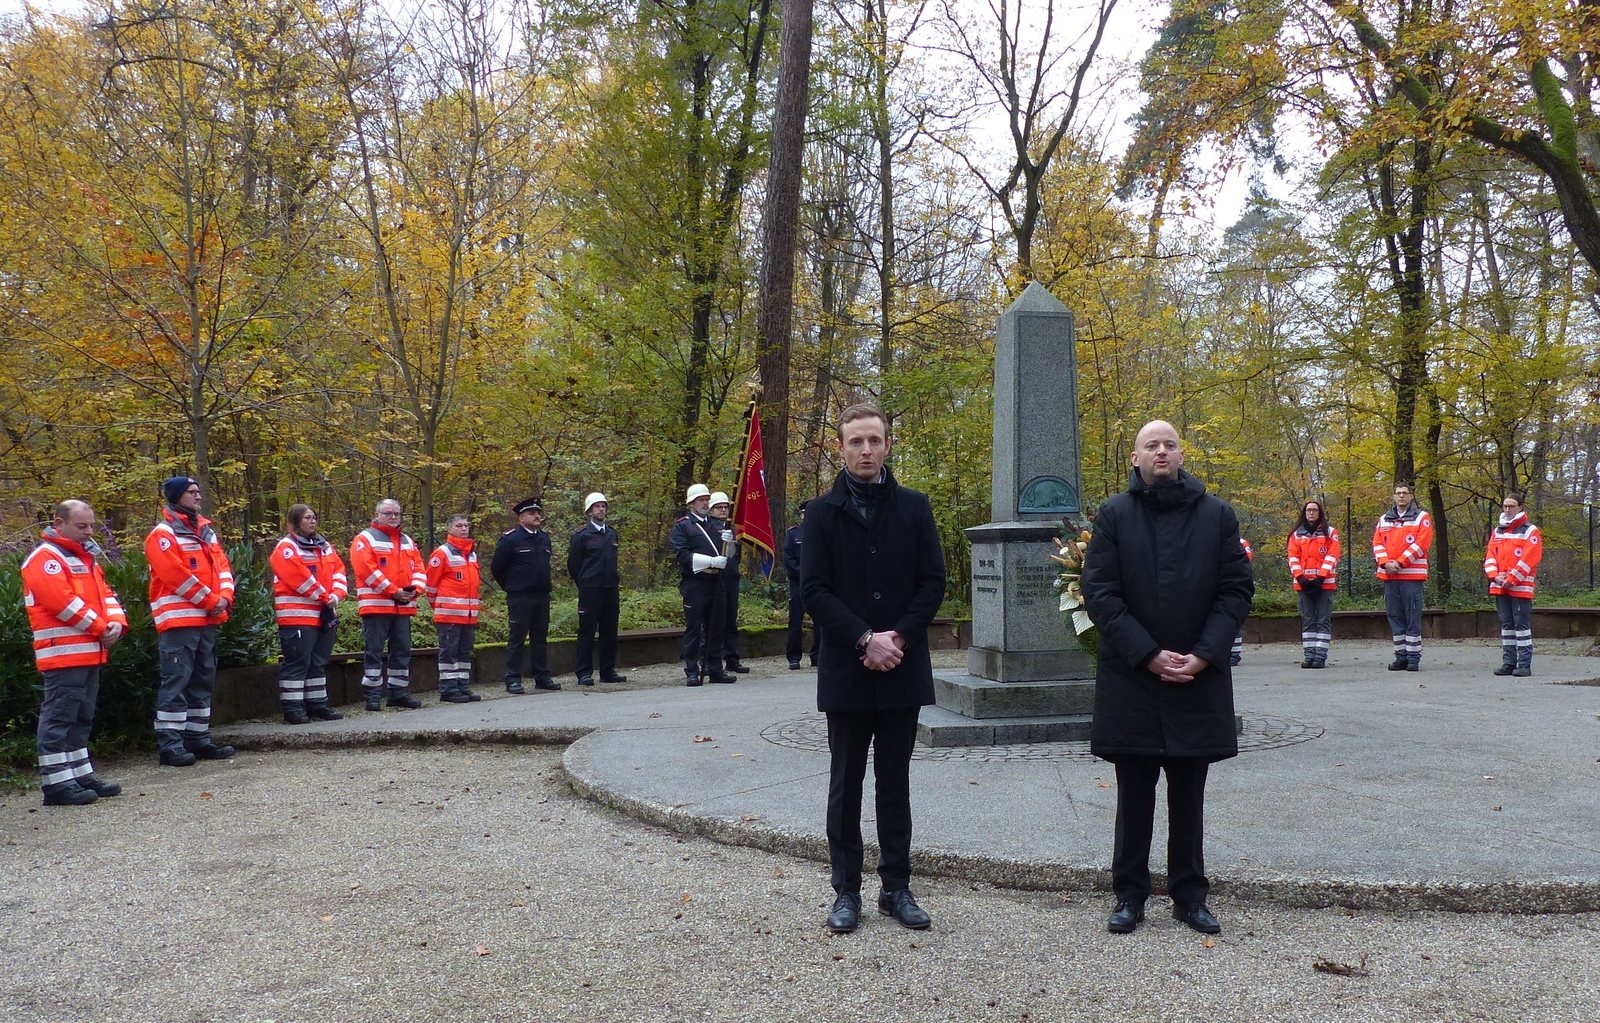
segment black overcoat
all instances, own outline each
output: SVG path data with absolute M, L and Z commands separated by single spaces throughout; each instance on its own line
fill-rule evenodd
M 819 630 L 818 677 L 818 710 L 825 712 L 860 712 L 925 706 L 935 702 L 927 631 L 943 600 L 946 576 L 943 552 L 929 500 L 924 494 L 898 485 L 886 468 L 884 482 L 871 485 L 874 509 L 869 527 L 853 504 L 842 471 L 829 493 L 809 503 L 802 529 L 800 580 L 805 604 Z M 854 646 L 866 631 L 898 631 L 906 641 L 904 660 L 890 672 L 868 670 L 861 662 Z
M 1235 756 L 1238 750 L 1229 655 L 1232 643 L 1250 609 L 1254 590 L 1250 564 L 1241 546 L 1238 521 L 1230 505 L 1206 493 L 1205 484 L 1182 470 L 1175 482 L 1149 488 L 1135 468 L 1127 492 L 1108 499 L 1099 510 L 1085 562 L 1082 587 L 1089 616 L 1100 632 L 1091 752 L 1112 762 L 1123 756 L 1196 757 L 1214 761 Z M 1162 649 L 1197 654 L 1210 664 L 1192 683 L 1168 683 L 1147 668 L 1148 661 Z

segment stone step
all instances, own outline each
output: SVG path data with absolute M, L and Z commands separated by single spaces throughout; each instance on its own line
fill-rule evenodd
M 967 673 L 945 672 L 935 674 L 934 681 L 937 707 L 974 719 L 1045 717 L 1056 717 L 1092 713 L 1095 682 L 1091 679 L 999 683 Z
M 1089 738 L 1090 714 L 1079 714 L 1050 717 L 1041 716 L 974 719 L 937 707 L 924 707 L 919 717 L 918 728 L 918 741 L 928 747 L 984 746 L 1050 742 L 1085 741 Z

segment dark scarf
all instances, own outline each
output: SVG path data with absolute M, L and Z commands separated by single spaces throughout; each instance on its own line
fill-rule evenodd
M 875 504 L 892 488 L 893 482 L 888 473 L 887 466 L 882 466 L 877 480 L 869 483 L 857 480 L 847 469 L 843 474 L 844 480 L 851 504 L 864 523 L 871 524 Z

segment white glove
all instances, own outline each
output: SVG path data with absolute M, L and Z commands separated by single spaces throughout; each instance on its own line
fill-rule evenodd
M 732 530 L 726 529 L 721 532 L 721 539 L 724 544 L 731 543 L 734 538 L 734 534 Z
M 716 566 L 714 564 L 715 559 L 709 555 L 694 553 L 692 557 L 691 567 L 693 572 L 697 574 L 703 573 Z
M 716 569 L 720 570 L 726 567 L 728 558 L 719 555 L 710 559 L 711 566 Z

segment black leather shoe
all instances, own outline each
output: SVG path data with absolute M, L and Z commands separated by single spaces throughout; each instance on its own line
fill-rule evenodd
M 224 760 L 232 758 L 235 754 L 235 748 L 230 745 L 207 744 L 202 746 L 192 747 L 188 751 L 201 760 Z
M 89 775 L 76 778 L 77 784 L 82 788 L 95 792 L 98 797 L 109 798 L 118 796 L 123 791 L 118 783 L 105 782 L 99 779 L 94 775 Z
M 581 687 L 593 687 L 595 683 L 592 677 L 580 676 L 577 680 L 577 684 Z
M 1116 905 L 1107 922 L 1107 930 L 1111 933 L 1121 934 L 1132 933 L 1145 918 L 1144 903 L 1121 900 Z
M 738 674 L 748 674 L 751 670 L 749 667 L 738 660 L 729 660 L 725 666 L 727 671 Z
M 505 689 L 508 694 L 515 695 L 525 695 L 527 692 L 520 681 L 506 682 Z
M 98 793 L 94 790 L 81 787 L 74 783 L 69 783 L 44 792 L 42 802 L 46 806 L 86 805 L 95 802 L 98 798 Z
M 342 713 L 332 709 L 325 703 L 307 704 L 306 712 L 309 717 L 317 720 L 330 721 L 343 719 Z
M 1398 657 L 1388 665 L 1387 670 L 1392 671 L 1401 671 L 1407 669 L 1408 663 L 1406 659 L 1402 657 Z
M 562 688 L 560 684 L 552 679 L 546 679 L 535 681 L 535 689 L 549 691 L 558 691 Z
M 1406 666 L 1406 670 L 1412 672 L 1420 672 L 1420 664 L 1416 662 L 1409 662 Z
M 1202 903 L 1185 906 L 1175 903 L 1173 907 L 1173 918 L 1185 924 L 1197 932 L 1212 935 L 1220 933 L 1222 929 L 1220 924 Z
M 737 680 L 733 675 L 722 672 L 714 672 L 709 675 L 709 681 L 714 684 L 734 684 Z
M 390 708 L 406 709 L 420 709 L 422 705 L 419 700 L 401 691 L 401 693 L 388 695 L 387 704 Z
M 1326 665 L 1326 662 L 1321 660 L 1316 660 L 1309 666 L 1314 669 L 1325 669 Z
M 480 695 L 469 690 L 462 690 L 460 694 L 466 697 L 466 702 L 472 703 L 481 702 L 482 698 Z
M 686 675 L 686 686 L 691 687 L 700 687 L 703 683 L 701 678 L 697 675 L 691 675 Z
M 909 889 L 900 889 L 893 891 L 883 891 L 878 898 L 878 913 L 891 916 L 902 926 L 911 929 L 927 929 L 931 924 L 931 917 L 916 902 Z
M 801 665 L 799 660 L 790 660 L 788 663 L 789 670 L 800 670 Z
M 1512 676 L 1515 666 L 1503 664 L 1492 671 L 1494 676 Z
M 619 685 L 627 683 L 627 675 L 619 674 L 615 673 L 609 676 L 602 675 L 599 680 L 601 683 Z
M 381 693 L 376 690 L 372 690 L 365 694 L 365 710 L 371 712 L 381 712 L 383 705 L 383 701 Z
M 859 927 L 860 895 L 854 892 L 846 892 L 838 894 L 827 920 L 827 929 L 836 934 L 851 933 Z
M 1516 677 L 1532 677 L 1531 667 L 1520 666 L 1513 670 L 1512 675 Z
M 472 702 L 471 698 L 467 693 L 453 691 L 448 693 L 442 693 L 439 698 L 441 702 L 462 704 Z
M 1310 658 L 1304 658 L 1300 666 L 1303 669 L 1309 669 L 1315 667 L 1315 662 Z
M 282 711 L 284 723 L 294 725 L 308 724 L 310 719 L 305 709 L 297 705 L 284 706 Z
M 162 766 L 185 767 L 194 765 L 198 759 L 195 754 L 186 750 L 168 751 L 164 750 L 159 753 L 159 762 Z

